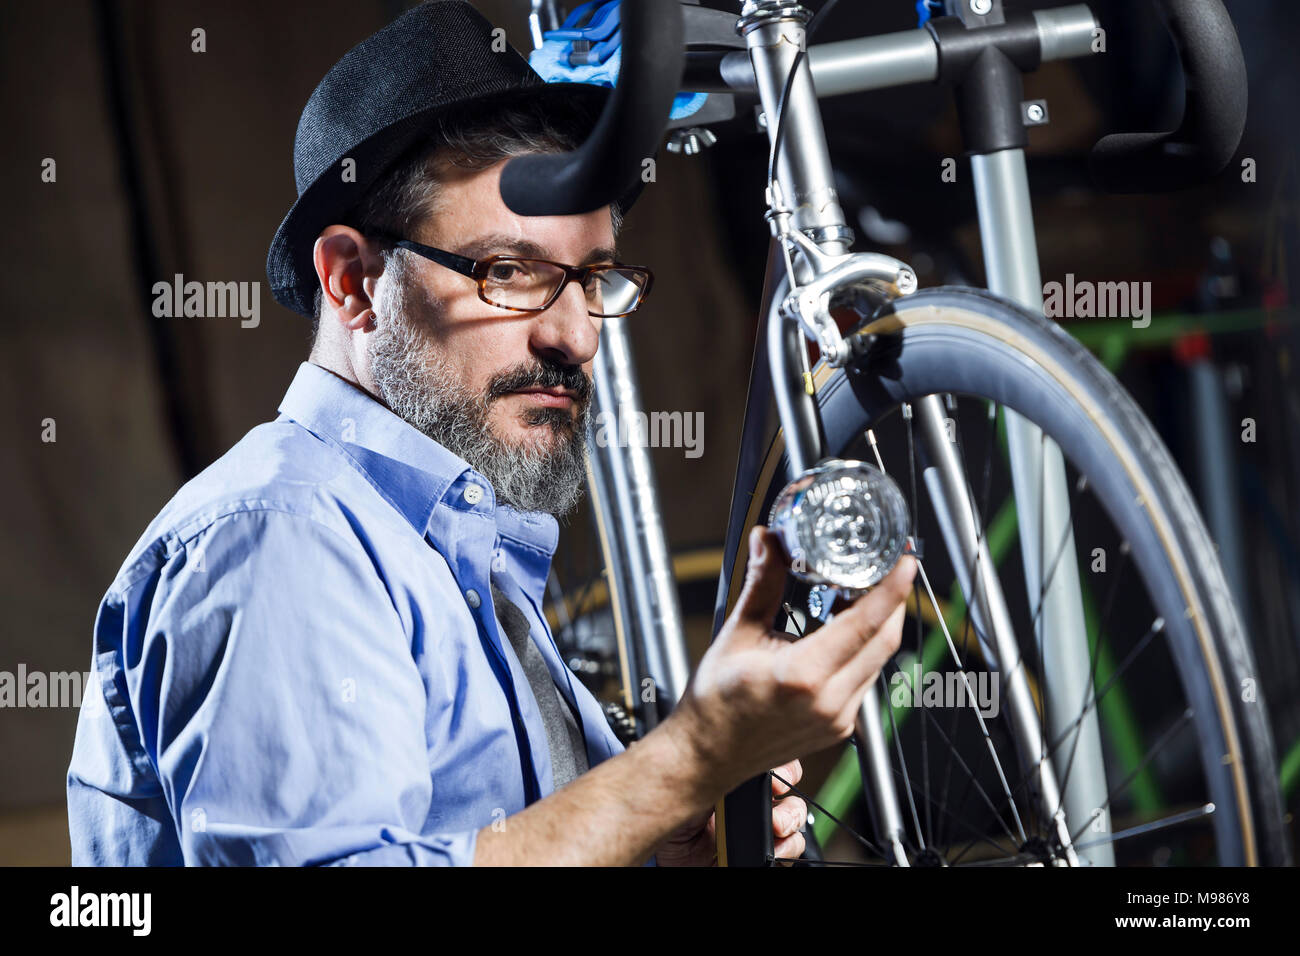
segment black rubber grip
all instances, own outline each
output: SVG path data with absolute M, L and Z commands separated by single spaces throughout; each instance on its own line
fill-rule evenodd
M 574 152 L 538 154 L 511 159 L 503 169 L 499 189 L 506 206 L 519 215 L 564 215 L 585 213 L 607 205 L 624 195 L 642 174 L 643 162 L 654 155 L 669 120 L 673 100 L 678 91 L 684 63 L 683 25 L 679 0 L 622 0 L 620 13 L 622 35 L 621 62 L 617 85 L 586 142 Z
M 1105 190 L 1121 193 L 1169 191 L 1195 185 L 1214 177 L 1229 163 L 1238 147 L 1245 124 L 1247 103 L 1247 76 L 1243 56 L 1232 21 L 1220 0 L 1156 0 L 1173 36 L 1186 79 L 1186 94 L 1183 118 L 1178 128 L 1170 132 L 1113 134 L 1101 139 L 1091 152 L 1090 163 L 1094 180 Z

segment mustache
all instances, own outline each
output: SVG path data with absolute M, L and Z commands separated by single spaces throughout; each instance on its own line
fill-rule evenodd
M 487 390 L 487 398 L 491 400 L 523 388 L 562 388 L 573 392 L 578 403 L 584 406 L 589 400 L 594 388 L 592 380 L 577 366 L 543 360 L 535 364 L 525 364 L 495 376 L 491 381 Z

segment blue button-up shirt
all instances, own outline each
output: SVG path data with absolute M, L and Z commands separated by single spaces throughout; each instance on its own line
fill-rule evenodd
M 175 495 L 133 548 L 99 607 L 94 629 L 92 669 L 103 691 L 83 705 L 67 780 L 72 864 L 466 864 L 473 861 L 478 829 L 498 823 L 554 789 L 546 731 L 527 677 L 495 617 L 490 585 L 494 583 L 529 617 L 533 636 L 561 693 L 578 708 L 591 767 L 623 750 L 596 700 L 563 664 L 542 613 L 543 591 L 559 530 L 554 517 L 497 506 L 490 482 L 455 455 L 402 420 L 362 390 L 317 365 L 303 362 L 272 421 L 258 426 Z

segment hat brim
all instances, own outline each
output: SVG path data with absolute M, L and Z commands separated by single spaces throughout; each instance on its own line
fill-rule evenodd
M 342 221 L 366 193 L 399 158 L 428 134 L 430 123 L 441 114 L 471 104 L 486 110 L 498 105 L 536 103 L 549 112 L 575 121 L 584 136 L 594 124 L 613 89 L 580 83 L 555 82 L 442 104 L 409 116 L 373 134 L 347 154 L 357 171 L 372 171 L 371 176 L 358 172 L 353 181 L 345 181 L 341 170 L 318 178 L 303 191 L 280 224 L 269 248 L 266 268 L 272 294 L 277 302 L 306 317 L 314 317 L 314 294 L 319 285 L 313 261 L 314 241 L 327 226 Z M 639 177 L 619 200 L 620 209 L 626 213 L 644 186 Z

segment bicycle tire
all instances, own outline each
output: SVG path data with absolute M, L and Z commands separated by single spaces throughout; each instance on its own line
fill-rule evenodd
M 873 337 L 871 347 L 845 370 L 834 370 L 821 363 L 814 369 L 815 389 L 829 454 L 836 454 L 893 408 L 932 394 L 957 394 L 989 399 L 1026 417 L 1056 441 L 1072 464 L 1086 477 L 1117 528 L 1124 528 L 1149 594 L 1167 624 L 1165 636 L 1194 716 L 1206 786 L 1216 802 L 1213 822 L 1221 864 L 1288 865 L 1290 859 L 1271 732 L 1262 693 L 1249 700 L 1233 690 L 1256 675 L 1253 656 L 1210 539 L 1183 478 L 1153 427 L 1123 388 L 1084 347 L 1053 322 L 983 290 L 942 287 L 896 300 L 856 326 L 853 334 Z M 777 432 L 755 477 L 740 541 L 762 519 L 789 476 L 782 435 Z M 750 858 L 762 835 L 719 825 L 727 843 L 719 857 Z M 734 607 L 743 578 L 743 548 L 727 555 L 727 614 Z

